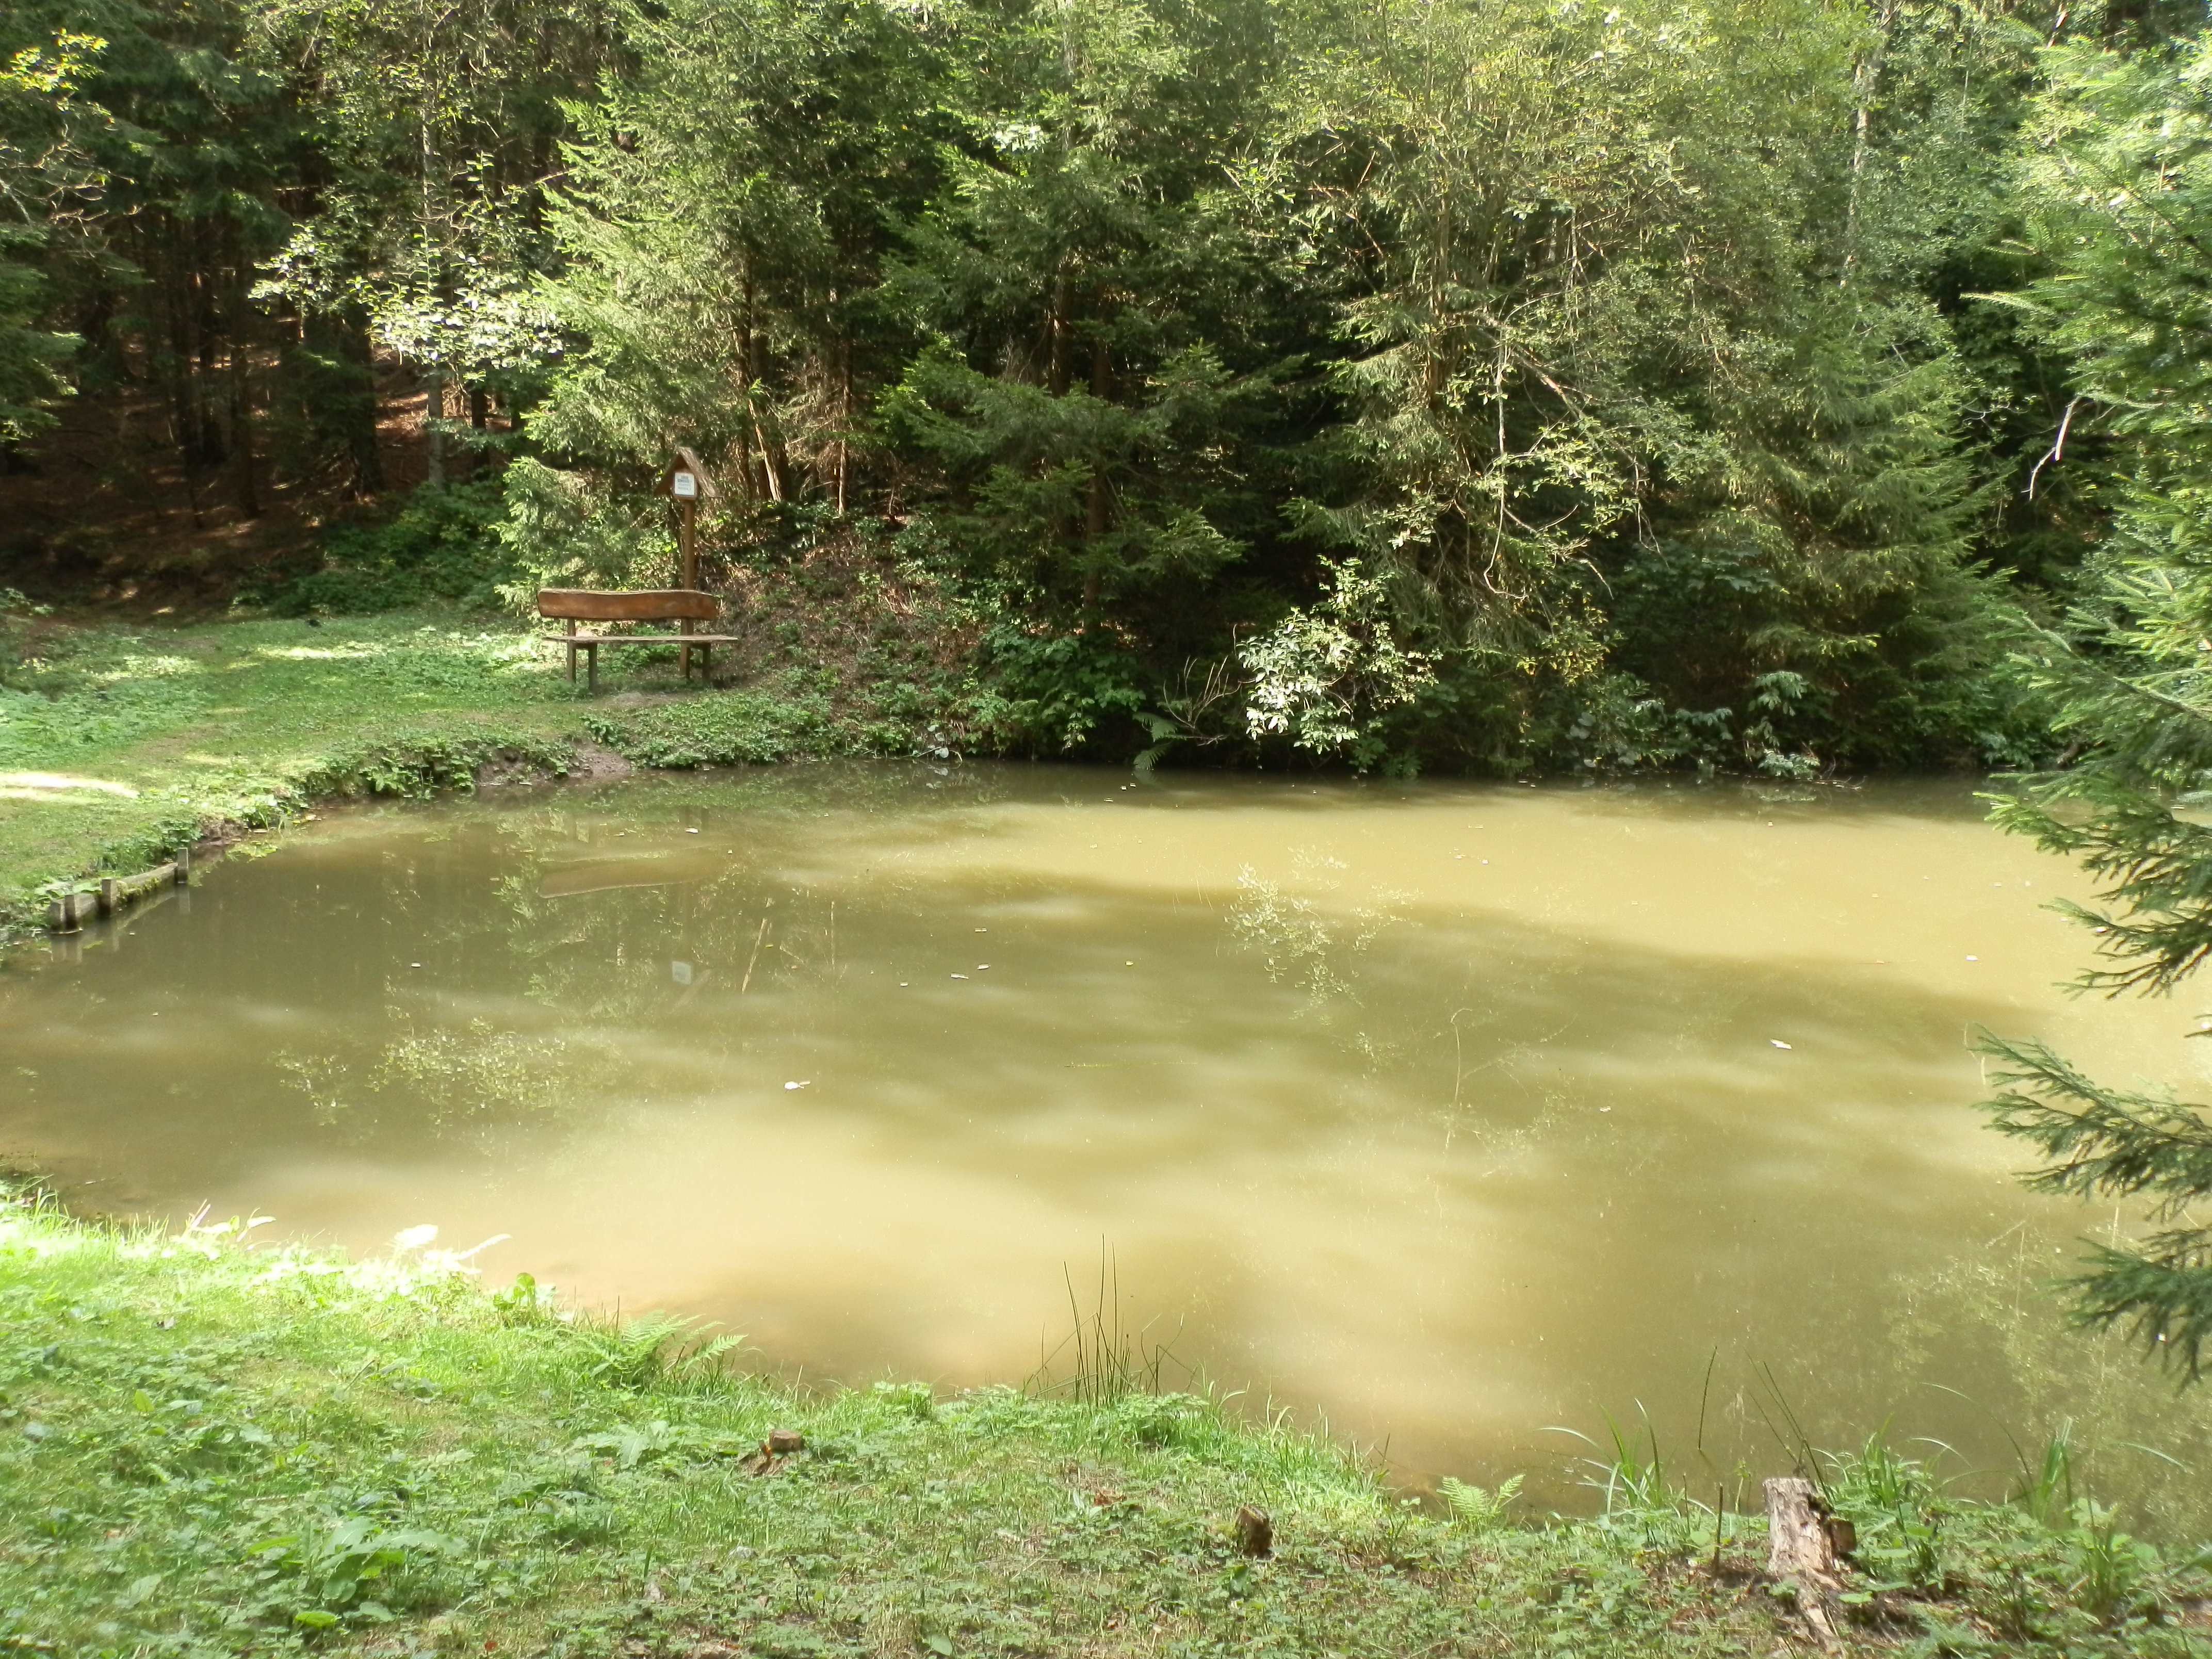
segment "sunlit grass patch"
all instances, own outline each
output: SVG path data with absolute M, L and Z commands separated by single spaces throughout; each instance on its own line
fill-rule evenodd
M 141 793 L 133 787 L 114 781 L 42 772 L 0 773 L 0 799 L 46 799 L 72 792 L 101 793 L 125 799 L 135 798 Z
M 368 618 L 253 619 L 180 628 L 88 627 L 42 635 L 38 655 L 0 664 L 0 768 L 26 776 L 105 779 L 128 791 L 90 811 L 90 792 L 0 781 L 0 932 L 27 929 L 39 915 L 38 891 L 55 882 L 137 870 L 163 857 L 179 838 L 216 825 L 255 828 L 278 823 L 320 791 L 417 793 L 471 787 L 474 766 L 495 764 L 502 777 L 564 772 L 574 738 L 592 736 L 641 764 L 681 767 L 769 762 L 829 754 L 946 754 L 947 688 L 926 695 L 907 678 L 877 684 L 865 664 L 809 662 L 797 647 L 754 689 L 715 692 L 677 678 L 674 651 L 642 650 L 602 666 L 608 688 L 640 687 L 668 700 L 641 711 L 588 698 L 566 675 L 562 650 L 532 623 L 440 621 L 393 612 Z
M 204 824 L 277 823 L 314 788 L 338 786 L 371 789 L 467 787 L 464 753 L 505 749 L 547 756 L 574 722 L 574 694 L 531 629 L 428 623 L 415 617 L 361 621 L 233 623 L 168 630 L 79 629 L 57 639 L 39 659 L 0 665 L 0 905 L 20 924 L 34 914 L 37 889 L 56 879 L 156 863 L 176 838 Z M 403 756 L 391 715 L 404 708 L 419 756 Z

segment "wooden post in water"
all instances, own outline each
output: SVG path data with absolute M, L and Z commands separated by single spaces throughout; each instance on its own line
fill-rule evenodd
M 112 917 L 118 912 L 124 902 L 121 884 L 114 878 L 104 878 L 100 884 L 98 903 L 99 914 L 104 917 Z
M 191 846 L 188 842 L 179 848 L 174 858 L 173 867 L 174 882 L 179 885 L 185 885 L 189 884 L 191 853 Z

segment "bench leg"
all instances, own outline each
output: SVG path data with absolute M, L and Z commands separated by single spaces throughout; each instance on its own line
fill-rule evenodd
M 702 645 L 698 647 L 701 653 L 701 677 L 703 689 L 712 690 L 711 659 L 712 645 Z
M 587 678 L 587 695 L 596 696 L 597 688 L 596 676 L 597 659 L 597 643 L 593 642 L 586 645 Z
M 567 677 L 569 683 L 574 684 L 576 678 L 576 657 L 577 647 L 572 642 L 567 646 Z

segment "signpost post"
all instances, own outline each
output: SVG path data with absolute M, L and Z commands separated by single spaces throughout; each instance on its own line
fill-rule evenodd
M 698 590 L 696 525 L 699 501 L 715 497 L 720 493 L 694 452 L 679 445 L 656 487 L 657 492 L 675 501 L 680 509 L 680 544 L 682 563 L 682 586 L 688 590 Z M 690 647 L 680 648 L 681 667 L 686 678 L 690 674 Z M 685 632 L 690 631 L 691 623 L 688 620 L 680 624 Z

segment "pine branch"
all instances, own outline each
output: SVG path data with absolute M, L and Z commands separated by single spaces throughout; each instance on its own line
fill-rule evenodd
M 2129 1335 L 2168 1367 L 2179 1370 L 2185 1385 L 2202 1380 L 2203 1344 L 2212 1334 L 2212 1249 L 2203 1229 L 2184 1229 L 2155 1235 L 2133 1250 L 2094 1245 L 2088 1261 L 2091 1271 L 2066 1283 L 2075 1294 L 2075 1320 L 2084 1327 L 2106 1330 L 2126 1323 Z
M 2039 1042 L 2010 1042 L 1983 1032 L 1974 1044 L 1978 1051 L 1999 1063 L 1990 1076 L 2002 1092 L 1984 1105 L 1993 1128 L 2033 1145 L 2050 1163 L 2022 1177 L 2033 1190 L 2087 1198 L 2158 1194 L 2154 1218 L 2170 1219 L 2191 1200 L 2212 1193 L 2212 1127 L 2197 1107 L 2108 1088 L 2095 1082 Z
M 2091 970 L 2076 981 L 2080 988 L 2116 994 L 2124 991 L 2164 993 L 2212 956 L 2212 829 L 2181 818 L 2159 799 L 2114 781 L 2075 775 L 2060 782 L 2031 780 L 2025 793 L 1996 799 L 1992 817 L 2007 830 L 2030 835 L 2046 850 L 2074 856 L 2103 885 L 2097 896 L 2115 910 L 2093 909 L 2063 900 L 2053 908 L 2099 930 L 2099 953 L 2128 965 Z

